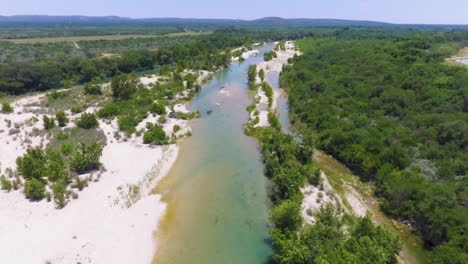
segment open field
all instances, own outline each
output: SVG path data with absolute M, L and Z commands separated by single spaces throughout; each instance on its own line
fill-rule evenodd
M 136 38 L 143 38 L 166 37 L 191 36 L 196 35 L 201 35 L 210 34 L 213 32 L 207 31 L 198 32 L 192 31 L 186 32 L 181 32 L 165 34 L 141 34 L 119 35 L 112 35 L 90 36 L 63 37 L 40 38 L 18 39 L 4 39 L 5 41 L 9 41 L 18 44 L 43 43 L 73 42 L 84 41 L 107 40 L 118 40 Z

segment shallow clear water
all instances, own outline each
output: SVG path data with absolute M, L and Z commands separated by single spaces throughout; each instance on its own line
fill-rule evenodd
M 244 134 L 243 126 L 248 120 L 248 114 L 245 109 L 252 102 L 253 96 L 247 87 L 247 66 L 263 61 L 263 52 L 273 49 L 273 44 L 260 48 L 260 55 L 248 59 L 240 65 L 236 63 L 215 75 L 214 79 L 201 90 L 189 107 L 192 111 L 199 110 L 203 116 L 191 123 L 193 135 L 182 142 L 179 157 L 168 176 L 158 186 L 156 192 L 163 194 L 163 200 L 168 203 L 168 210 L 157 234 L 158 247 L 154 263 L 163 264 L 230 264 L 258 264 L 267 263 L 271 252 L 268 233 L 268 215 L 269 203 L 266 192 L 262 160 L 257 142 Z M 229 97 L 220 93 L 221 87 L 226 87 Z M 209 110 L 214 110 L 210 116 L 205 113 Z
M 462 59 L 458 61 L 460 62 L 460 63 L 468 65 L 468 59 Z

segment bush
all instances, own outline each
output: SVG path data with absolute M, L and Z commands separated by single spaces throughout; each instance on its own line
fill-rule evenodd
M 66 183 L 63 181 L 58 181 L 54 183 L 52 187 L 52 190 L 54 194 L 54 201 L 57 205 L 59 208 L 63 208 L 66 204 L 67 193 L 66 188 Z
M 62 127 L 66 126 L 69 121 L 68 117 L 66 116 L 65 112 L 61 111 L 60 111 L 56 113 L 56 119 L 58 123 L 59 126 Z
M 44 129 L 48 130 L 51 129 L 55 127 L 55 119 L 53 118 L 49 118 L 48 116 L 44 115 L 43 117 Z
M 69 155 L 73 152 L 74 148 L 74 146 L 73 145 L 68 143 L 64 143 L 61 147 L 61 153 L 67 156 Z
M 106 118 L 115 116 L 119 114 L 120 113 L 120 109 L 119 106 L 113 103 L 109 103 L 105 105 L 97 112 L 97 116 L 101 118 Z
M 99 126 L 99 124 L 97 120 L 95 115 L 90 113 L 83 113 L 77 123 L 78 127 L 86 129 L 90 129 L 95 128 Z
M 88 95 L 101 95 L 102 93 L 101 89 L 99 84 L 87 83 L 84 87 L 84 93 Z
M 157 115 L 162 115 L 166 114 L 166 109 L 164 104 L 158 103 L 153 103 L 151 111 L 154 113 L 159 114 Z
M 270 213 L 270 217 L 275 227 L 284 230 L 288 230 L 293 231 L 298 229 L 302 224 L 302 217 L 300 213 L 300 203 L 296 201 L 290 200 L 285 200 L 280 204 L 272 209 Z
M 173 130 L 174 133 L 178 133 L 176 132 L 180 131 L 181 127 L 178 125 L 174 125 Z
M 31 178 L 33 179 L 28 180 L 25 185 L 24 192 L 27 198 L 31 200 L 40 200 L 44 198 L 45 196 L 45 187 L 44 183 L 39 180 L 35 178 Z
M 9 191 L 11 190 L 13 186 L 11 181 L 5 177 L 0 177 L 0 181 L 1 189 L 4 190 Z
M 70 110 L 72 111 L 70 112 L 77 114 L 77 113 L 81 113 L 83 110 L 83 105 L 76 104 L 72 106 Z
M 148 144 L 163 145 L 168 144 L 168 139 L 164 131 L 160 126 L 151 124 L 149 130 L 144 134 L 143 139 L 144 144 Z
M 25 155 L 17 158 L 16 162 L 17 166 L 17 170 L 21 176 L 28 180 L 33 178 L 40 179 L 45 171 L 45 165 L 47 160 L 45 154 L 43 150 L 39 148 L 31 148 L 27 150 Z
M 81 144 L 73 153 L 70 159 L 70 167 L 78 173 L 81 173 L 99 168 L 100 164 L 100 158 L 102 154 L 102 146 L 97 142 L 96 142 L 89 145 Z
M 113 79 L 111 83 L 112 94 L 115 99 L 120 100 L 127 100 L 137 91 L 138 87 L 138 80 L 135 74 L 121 74 Z
M 1 112 L 6 113 L 13 113 L 13 111 L 14 111 L 12 106 L 8 103 L 4 103 L 2 104 L 2 108 Z

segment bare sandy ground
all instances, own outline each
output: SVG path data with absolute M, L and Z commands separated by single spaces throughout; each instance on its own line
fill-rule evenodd
M 155 252 L 156 242 L 153 236 L 159 221 L 165 213 L 166 204 L 161 201 L 160 196 L 151 193 L 157 182 L 167 174 L 178 156 L 178 145 L 158 146 L 143 145 L 141 136 L 134 136 L 126 140 L 113 137 L 119 133 L 116 120 L 110 121 L 99 121 L 101 129 L 107 137 L 107 143 L 104 148 L 101 161 L 105 170 L 102 174 L 93 173 L 80 176 L 91 178 L 89 186 L 79 193 L 78 199 L 72 200 L 62 209 L 57 209 L 54 203 L 45 201 L 33 202 L 27 200 L 21 190 L 8 192 L 0 190 L 0 254 L 4 263 L 120 263 L 150 263 Z M 11 114 L 0 114 L 0 156 L 1 166 L 0 173 L 5 172 L 6 168 L 16 169 L 15 161 L 17 157 L 23 155 L 28 147 L 46 147 L 47 139 L 32 134 L 33 129 L 43 129 L 42 119 L 31 112 L 28 105 L 36 103 L 42 99 L 43 95 L 25 97 L 13 104 L 15 112 Z M 170 109 L 168 109 L 167 120 L 162 126 L 168 136 L 181 136 L 190 131 L 188 121 L 169 118 Z M 146 85 L 158 81 L 158 76 L 149 76 L 140 81 Z M 150 116 L 144 120 L 137 127 L 143 128 L 147 122 L 155 122 L 159 116 Z M 187 112 L 185 105 L 179 104 L 174 106 L 174 111 Z M 173 133 L 175 124 L 182 128 L 177 132 Z M 77 119 L 68 110 L 67 112 L 71 120 Z M 85 112 L 95 112 L 97 108 L 89 108 Z M 34 116 L 42 121 L 33 122 Z M 202 79 L 206 78 L 209 74 L 203 74 Z

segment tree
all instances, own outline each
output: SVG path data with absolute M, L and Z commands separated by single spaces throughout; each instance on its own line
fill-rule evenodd
M 250 65 L 248 69 L 248 80 L 249 86 L 251 89 L 254 88 L 256 79 L 257 73 L 256 65 Z
M 40 200 L 44 198 L 45 196 L 45 187 L 43 182 L 35 178 L 31 178 L 33 179 L 28 180 L 25 185 L 24 192 L 27 198 L 31 200 Z
M 95 114 L 89 113 L 83 113 L 77 123 L 78 127 L 86 129 L 90 129 L 95 128 L 99 126 L 99 124 L 96 118 Z
M 139 82 L 135 74 L 122 74 L 118 76 L 117 76 L 112 80 L 111 85 L 112 93 L 113 97 L 117 100 L 127 100 L 137 91 Z
M 66 126 L 69 121 L 69 120 L 64 111 L 60 111 L 56 113 L 56 119 L 58 123 L 59 126 L 62 127 Z
M 263 82 L 265 77 L 265 73 L 263 69 L 260 69 L 259 73 L 258 74 L 258 75 L 262 82 Z
M 296 231 L 302 224 L 302 216 L 300 213 L 300 205 L 297 201 L 289 200 L 285 200 L 275 207 L 274 207 L 270 213 L 270 218 L 276 228 L 283 230 Z

